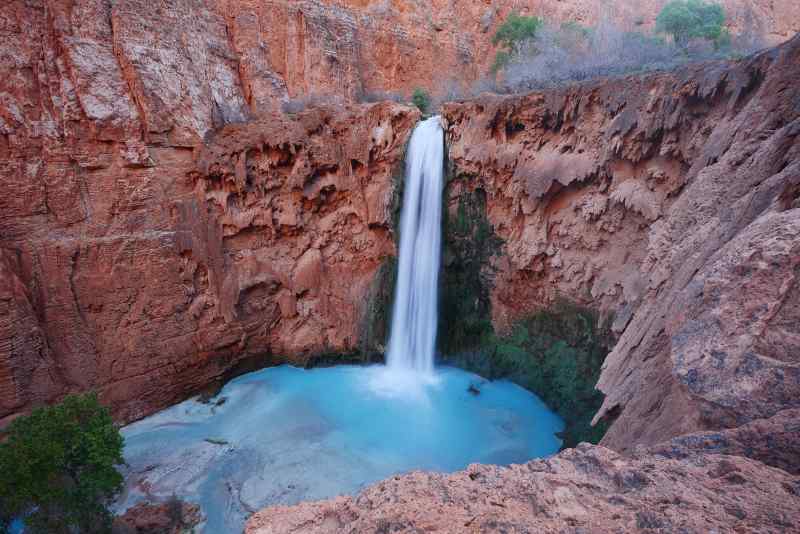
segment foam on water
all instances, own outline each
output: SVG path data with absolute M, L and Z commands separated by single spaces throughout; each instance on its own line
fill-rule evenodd
M 396 376 L 386 379 L 387 367 L 338 367 L 307 370 L 284 366 L 245 375 L 231 382 L 207 405 L 191 399 L 124 428 L 127 490 L 116 505 L 119 512 L 147 497 L 167 498 L 173 494 L 200 505 L 207 517 L 205 533 L 239 532 L 248 514 L 270 504 L 288 504 L 354 493 L 366 485 L 398 473 L 412 470 L 455 471 L 475 462 L 502 464 L 518 463 L 557 452 L 561 442 L 554 434 L 563 428 L 563 422 L 530 392 L 505 381 L 487 382 L 476 376 L 453 368 L 436 369 L 436 379 L 429 382 L 415 380 L 412 388 L 397 387 Z M 479 384 L 479 396 L 468 392 L 469 384 Z

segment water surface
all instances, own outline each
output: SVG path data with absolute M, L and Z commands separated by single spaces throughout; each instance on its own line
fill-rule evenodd
M 554 434 L 563 428 L 563 422 L 533 394 L 507 381 L 487 382 L 475 375 L 453 368 L 438 368 L 427 381 L 411 375 L 406 379 L 382 366 L 365 367 L 345 366 L 307 370 L 284 366 L 248 374 L 231 381 L 209 404 L 189 400 L 124 428 L 127 489 L 117 505 L 118 512 L 147 497 L 164 498 L 174 495 L 200 504 L 207 518 L 204 533 L 239 532 L 249 514 L 270 504 L 288 504 L 354 493 L 365 486 L 394 474 L 414 470 L 457 471 L 472 463 L 512 464 L 557 453 L 561 442 Z M 467 390 L 472 383 L 481 391 L 477 395 Z

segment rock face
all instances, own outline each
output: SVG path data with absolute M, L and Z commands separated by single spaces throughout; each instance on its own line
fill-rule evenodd
M 574 0 L 506 0 L 499 2 L 476 0 L 389 1 L 385 0 L 208 0 L 209 11 L 220 13 L 226 20 L 234 51 L 240 56 L 240 73 L 245 96 L 252 107 L 269 106 L 273 96 L 335 95 L 348 99 L 373 98 L 387 92 L 408 95 L 416 87 L 425 87 L 436 94 L 467 87 L 487 75 L 495 53 L 491 40 L 497 28 L 511 11 L 537 16 L 557 22 L 575 21 L 590 26 L 611 17 L 627 29 L 653 29 L 656 15 L 668 0 L 593 2 Z M 732 33 L 751 32 L 757 34 L 768 44 L 783 42 L 800 30 L 800 7 L 792 0 L 723 0 Z
M 151 504 L 141 503 L 129 509 L 122 515 L 115 518 L 112 530 L 112 534 L 183 534 L 191 531 L 204 519 L 198 506 L 189 504 L 174 499 L 165 503 Z
M 41 214 L 4 218 L 5 239 L 0 292 L 3 305 L 0 414 L 6 415 L 70 391 L 98 389 L 120 419 L 135 419 L 187 396 L 247 357 L 274 353 L 301 364 L 309 357 L 326 351 L 347 352 L 356 347 L 362 302 L 383 259 L 395 252 L 390 227 L 393 178 L 401 161 L 404 142 L 419 113 L 403 106 L 378 104 L 349 111 L 311 111 L 293 119 L 274 114 L 249 123 L 224 127 L 194 152 L 170 146 L 147 145 L 151 162 L 145 167 L 124 164 L 124 142 L 104 142 L 109 159 L 88 170 L 71 164 L 72 179 L 44 188 L 26 200 L 48 207 Z M 70 183 L 80 188 L 84 219 L 65 223 L 49 200 L 63 193 Z M 7 173 L 12 180 L 23 180 L 25 169 L 34 171 L 33 180 L 49 181 L 47 153 L 36 169 L 22 160 Z
M 540 0 L 396 2 L 357 0 L 178 0 L 9 0 L 0 7 L 0 260 L 0 424 L 39 403 L 52 401 L 69 392 L 97 389 L 121 421 L 135 419 L 181 399 L 248 360 L 305 362 L 314 355 L 354 350 L 367 294 L 383 260 L 393 254 L 392 201 L 404 144 L 420 113 L 408 107 L 389 103 L 318 108 L 287 115 L 277 110 L 289 97 L 336 94 L 348 102 L 380 92 L 442 87 L 481 78 L 494 55 L 490 36 L 510 10 L 593 25 L 604 16 L 597 3 Z M 505 470 L 481 466 L 453 476 L 415 475 L 374 487 L 358 498 L 264 512 L 251 527 L 337 530 L 340 523 L 386 530 L 414 525 L 463 530 L 540 528 L 593 527 L 586 514 L 611 518 L 624 527 L 722 530 L 729 524 L 787 530 L 796 524 L 798 481 L 776 467 L 796 473 L 800 366 L 800 37 L 742 62 L 692 66 L 681 71 L 606 81 L 521 97 L 485 98 L 445 106 L 450 151 L 458 187 L 485 191 L 489 221 L 506 245 L 494 264 L 493 319 L 499 330 L 562 295 L 606 312 L 620 338 L 598 384 L 608 397 L 598 417 L 617 418 L 600 447 L 583 447 L 550 460 Z M 800 28 L 798 2 L 725 0 L 734 32 L 755 28 L 773 43 L 787 39 Z M 614 15 L 634 26 L 651 27 L 663 0 L 616 4 Z
M 446 106 L 444 114 L 449 122 L 450 152 L 460 188 L 485 190 L 489 219 L 506 246 L 498 259 L 492 298 L 494 321 L 501 329 L 560 296 L 607 311 L 620 338 L 607 360 L 598 386 L 607 396 L 600 416 L 619 416 L 602 443 L 623 452 L 638 444 L 651 445 L 687 432 L 735 427 L 798 405 L 800 389 L 798 266 L 800 262 L 800 213 L 797 196 L 800 179 L 799 37 L 784 46 L 736 64 L 712 63 L 670 73 L 579 86 L 560 91 L 509 98 L 486 98 Z
M 583 444 L 552 458 L 506 468 L 476 465 L 453 475 L 414 473 L 378 483 L 355 497 L 341 497 L 329 501 L 266 509 L 253 516 L 246 527 L 246 534 L 308 534 L 382 532 L 510 533 L 543 532 L 547 533 L 576 532 L 610 533 L 648 531 L 672 532 L 781 532 L 792 530 L 800 519 L 800 479 L 785 472 L 745 458 L 704 453 L 693 453 L 691 460 L 681 461 L 645 454 L 624 457 L 602 447 Z
M 256 116 L 249 107 L 238 58 L 229 39 L 226 20 L 213 5 L 199 9 L 192 3 L 11 1 L 0 8 L 0 60 L 5 77 L 0 78 L 0 179 L 5 187 L 0 210 L 0 420 L 69 392 L 97 389 L 121 420 L 135 419 L 181 399 L 251 356 L 276 354 L 300 363 L 317 352 L 347 352 L 355 347 L 363 297 L 384 257 L 395 253 L 390 226 L 394 176 L 401 163 L 405 140 L 419 115 L 414 109 L 391 104 L 311 111 L 290 117 L 267 111 Z
M 245 356 L 274 352 L 301 362 L 311 353 L 347 350 L 356 344 L 355 326 L 367 284 L 384 257 L 393 252 L 388 209 L 393 187 L 390 181 L 416 114 L 409 109 L 384 105 L 282 118 L 275 111 L 286 98 L 314 94 L 335 94 L 351 100 L 370 93 L 449 84 L 442 72 L 469 83 L 483 75 L 494 54 L 490 41 L 495 28 L 511 10 L 592 24 L 603 14 L 579 2 L 507 1 L 497 6 L 481 1 L 425 3 L 353 1 L 224 0 L 157 2 L 138 0 L 10 0 L 0 8 L 0 176 L 7 192 L 0 200 L 0 307 L 0 419 L 70 391 L 98 388 L 122 419 L 136 418 L 177 399 L 234 366 Z M 750 3 L 727 0 L 735 28 L 748 16 L 776 40 L 786 37 L 798 22 L 793 2 Z M 646 2 L 623 17 L 649 25 L 661 4 Z M 642 199 L 623 187 L 614 198 L 633 198 L 652 220 L 652 195 Z M 569 162 L 569 172 L 581 172 L 581 157 Z M 521 249 L 510 256 L 537 254 Z M 607 308 L 618 301 L 603 296 Z M 634 283 L 629 296 L 642 292 Z
M 575 21 L 589 26 L 611 17 L 625 28 L 652 30 L 657 15 L 667 0 L 650 0 L 642 2 L 616 1 L 610 7 L 598 2 L 534 0 L 507 0 L 500 2 L 481 0 L 386 1 L 354 0 L 259 1 L 247 0 L 228 0 L 230 26 L 237 51 L 243 54 L 247 80 L 270 80 L 279 79 L 290 97 L 310 94 L 342 96 L 356 98 L 389 92 L 408 95 L 415 87 L 423 87 L 437 93 L 465 87 L 487 75 L 495 53 L 491 40 L 497 28 L 511 11 L 538 16 L 557 22 Z M 745 0 L 723 0 L 733 34 L 748 31 L 759 34 L 766 43 L 775 44 L 786 40 L 800 30 L 800 9 L 790 0 L 772 2 Z
M 493 320 L 499 329 L 562 296 L 607 311 L 621 339 L 607 359 L 599 385 L 608 396 L 598 418 L 609 415 L 616 419 L 600 446 L 583 444 L 549 459 L 506 468 L 474 466 L 453 475 L 413 473 L 376 484 L 356 496 L 261 510 L 248 523 L 248 534 L 308 532 L 621 532 L 650 530 L 684 532 L 781 532 L 796 529 L 799 507 L 800 379 L 800 299 L 800 35 L 785 45 L 742 62 L 699 65 L 682 71 L 587 84 L 550 93 L 478 99 L 444 107 L 453 175 L 450 208 L 464 190 L 482 190 L 491 226 L 506 244 L 494 263 Z

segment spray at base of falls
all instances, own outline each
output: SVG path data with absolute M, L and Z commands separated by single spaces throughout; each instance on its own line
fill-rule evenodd
M 435 116 L 420 123 L 413 132 L 407 153 L 403 201 L 401 216 L 398 271 L 387 359 L 387 375 L 400 381 L 432 379 L 438 315 L 438 280 L 441 251 L 441 220 L 444 165 L 444 134 L 440 118 Z

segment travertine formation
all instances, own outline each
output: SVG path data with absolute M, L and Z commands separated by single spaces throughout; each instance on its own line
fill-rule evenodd
M 4 187 L 0 211 L 0 420 L 73 391 L 96 389 L 121 420 L 133 420 L 182 399 L 251 356 L 301 362 L 318 353 L 351 351 L 358 341 L 358 327 L 365 294 L 383 258 L 395 252 L 390 227 L 393 178 L 401 163 L 405 141 L 419 115 L 415 109 L 392 104 L 374 104 L 351 109 L 313 110 L 292 117 L 268 110 L 256 116 L 249 108 L 225 19 L 215 9 L 186 2 L 12 2 L 0 8 L 0 60 L 5 77 L 0 78 L 0 177 Z
M 800 69 L 800 37 L 786 45 L 739 63 L 709 63 L 670 73 L 587 84 L 559 91 L 508 98 L 487 98 L 445 106 L 451 137 L 450 155 L 460 176 L 459 188 L 482 188 L 486 193 L 489 219 L 506 246 L 497 260 L 492 302 L 495 325 L 502 327 L 562 296 L 605 311 L 620 339 L 607 361 L 598 386 L 607 396 L 599 417 L 620 416 L 602 443 L 620 451 L 698 430 L 730 428 L 800 405 L 800 336 L 798 275 L 800 267 L 800 221 L 798 199 L 800 179 Z
M 477 466 L 451 476 L 415 473 L 377 484 L 355 497 L 266 509 L 250 519 L 248 533 L 399 531 L 480 532 L 624 532 L 640 530 L 687 532 L 782 532 L 796 529 L 800 499 L 798 472 L 800 426 L 800 110 L 800 39 L 742 62 L 698 65 L 678 72 L 592 83 L 550 93 L 480 99 L 446 106 L 450 153 L 456 173 L 452 194 L 471 188 L 485 191 L 489 221 L 506 244 L 494 263 L 493 313 L 499 328 L 562 296 L 607 311 L 620 338 L 606 362 L 599 385 L 608 397 L 598 416 L 616 420 L 599 447 L 584 445 L 549 459 L 507 469 Z
M 419 116 L 416 110 L 392 104 L 377 104 L 352 110 L 313 110 L 292 118 L 276 115 L 218 130 L 195 152 L 150 144 L 151 165 L 126 167 L 122 142 L 103 143 L 109 160 L 89 169 L 71 165 L 85 217 L 69 224 L 59 220 L 48 200 L 64 190 L 56 186 L 42 189 L 27 199 L 48 206 L 41 214 L 4 218 L 5 227 L 12 236 L 3 255 L 2 304 L 9 311 L 1 317 L 4 357 L 0 360 L 1 414 L 6 415 L 71 391 L 96 389 L 120 419 L 131 420 L 180 400 L 248 357 L 276 353 L 276 359 L 301 363 L 318 353 L 352 351 L 357 347 L 363 300 L 384 257 L 395 253 L 391 229 L 392 180 L 401 161 L 405 139 Z M 18 170 L 39 165 L 34 179 L 49 180 L 47 161 L 10 161 L 18 166 L 13 177 L 25 178 Z

